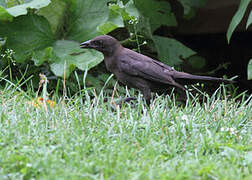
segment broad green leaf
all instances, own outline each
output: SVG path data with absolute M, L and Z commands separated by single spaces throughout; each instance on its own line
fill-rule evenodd
M 152 32 L 150 24 L 149 18 L 147 18 L 140 16 L 138 20 L 138 23 L 136 24 L 137 32 L 139 32 L 146 37 L 150 39 L 153 39 Z
M 113 23 L 108 21 L 109 22 L 107 22 L 104 24 L 98 27 L 98 32 L 102 34 L 106 34 L 112 31 L 117 28 L 118 28 L 118 26 L 114 24 Z M 123 27 L 122 25 L 121 27 Z
M 252 80 L 252 59 L 250 59 L 248 66 L 248 70 L 247 68 L 248 72 L 248 80 Z
M 191 19 L 196 16 L 196 13 L 197 9 L 204 6 L 206 2 L 206 0 L 179 0 L 179 1 L 183 7 L 184 11 L 184 15 L 183 18 L 186 19 Z
M 136 29 L 137 33 L 141 35 L 142 37 L 143 35 L 146 42 L 147 40 L 147 45 L 151 50 L 152 51 L 156 51 L 156 46 L 154 42 L 151 28 L 149 20 L 149 18 L 146 18 L 142 16 L 140 16 L 138 20 L 136 25 Z M 134 28 L 132 31 L 134 32 Z
M 139 12 L 135 6 L 133 0 L 130 0 L 125 6 L 125 11 L 129 14 L 127 15 L 131 18 L 128 19 L 132 19 L 133 16 L 135 18 L 138 19 L 140 15 L 139 16 Z
M 45 49 L 34 52 L 33 51 L 32 60 L 33 60 L 35 65 L 38 66 L 42 65 L 42 64 L 47 61 L 51 62 L 49 61 L 53 61 L 57 58 L 55 53 L 54 52 L 52 47 L 49 47 L 45 48 Z
M 139 12 L 138 10 L 135 6 L 133 0 L 129 0 L 125 5 L 122 1 L 118 1 L 116 6 L 120 7 L 116 10 L 119 11 L 124 21 L 125 20 L 129 20 L 138 19 L 140 15 L 139 16 Z
M 0 6 L 0 21 L 12 21 L 13 18 L 4 7 Z
M 107 21 L 109 18 L 109 9 L 107 6 L 107 2 L 109 2 L 109 0 L 76 0 L 76 8 L 74 4 L 70 9 L 70 15 L 68 24 L 67 29 L 68 33 L 66 35 L 67 38 L 71 40 L 75 40 L 79 42 L 84 41 L 91 39 L 100 34 L 98 31 L 98 27 L 104 25 Z
M 94 50 L 85 50 L 85 53 L 81 54 L 80 56 L 75 58 L 76 59 L 75 64 L 79 69 L 84 71 L 84 70 L 93 68 L 94 67 L 103 61 L 104 57 L 103 57 L 102 53 L 99 52 Z
M 143 16 L 149 18 L 150 20 L 151 28 L 153 32 L 155 30 L 162 25 L 171 26 L 176 26 L 177 24 L 175 16 L 171 11 L 171 7 L 169 3 L 164 1 L 145 0 L 134 0 L 134 2 L 137 8 L 141 13 Z
M 193 68 L 198 69 L 203 69 L 201 68 L 205 67 L 206 63 L 206 59 L 200 56 L 194 55 L 196 56 L 193 56 L 189 57 L 187 61 Z
M 12 7 L 7 9 L 7 10 L 12 16 L 16 17 L 18 16 L 27 14 L 27 10 L 28 8 L 31 9 L 39 9 L 47 6 L 51 1 L 49 0 L 33 0 L 33 1 Z
M 51 62 L 49 62 L 50 64 L 51 69 L 55 75 L 67 78 L 73 70 L 77 67 L 82 70 L 89 69 L 95 66 L 100 63 L 103 59 L 103 55 L 102 54 L 98 52 L 93 50 L 81 49 L 79 47 L 79 43 L 74 41 L 64 40 L 59 40 L 53 45 L 53 49 L 57 58 L 55 59 Z
M 66 3 L 61 0 L 51 0 L 51 3 L 47 6 L 43 8 L 39 9 L 38 13 L 36 14 L 44 16 L 49 22 L 51 26 L 53 33 L 54 33 L 61 28 L 64 21 L 65 14 L 67 6 Z
M 248 28 L 252 23 L 252 10 L 251 10 L 247 21 L 246 28 L 247 30 Z
M 232 19 L 230 24 L 228 28 L 227 35 L 226 33 L 228 43 L 230 43 L 230 40 L 233 33 L 235 29 L 241 21 L 245 13 L 247 7 L 251 0 L 241 0 L 240 3 L 239 7 Z
M 102 25 L 101 24 L 98 28 L 99 33 L 104 34 L 106 34 L 110 32 L 119 27 L 124 27 L 124 24 L 123 19 L 121 15 L 117 10 L 121 8 L 117 5 L 111 5 L 109 8 L 109 17 L 106 23 Z
M 206 1 L 207 0 L 179 0 L 179 1 L 182 5 L 184 9 L 184 15 L 186 15 L 190 14 L 193 10 L 195 8 L 203 7 L 205 5 Z
M 123 20 L 121 14 L 117 11 L 121 8 L 120 7 L 119 5 L 112 4 L 114 5 L 110 5 L 109 8 L 109 17 L 108 21 L 112 23 L 120 26 L 121 27 L 125 26 L 124 25 Z
M 165 37 L 157 36 L 153 36 L 154 42 L 156 46 L 158 53 L 159 60 L 167 64 L 172 66 L 177 65 L 181 63 L 181 61 L 180 57 L 182 57 L 184 59 L 196 54 L 196 52 L 195 52 L 178 41 L 174 39 Z
M 27 58 L 31 56 L 34 51 L 43 49 L 49 46 L 54 42 L 54 38 L 51 29 L 50 25 L 47 20 L 43 17 L 36 15 L 29 14 L 31 15 L 21 16 L 14 18 L 12 22 L 0 22 L 0 36 L 3 37 L 7 37 L 7 39 L 6 44 L 8 48 L 14 50 L 15 53 L 14 56 L 17 62 L 24 62 Z

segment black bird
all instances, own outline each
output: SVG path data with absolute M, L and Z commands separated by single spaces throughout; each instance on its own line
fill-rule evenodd
M 234 81 L 214 77 L 193 75 L 188 73 L 176 71 L 171 67 L 163 63 L 124 47 L 114 38 L 110 36 L 106 35 L 101 35 L 103 36 L 98 36 L 91 40 L 81 43 L 80 46 L 82 48 L 89 48 L 94 49 L 101 52 L 104 56 L 104 60 L 107 70 L 113 73 L 119 81 L 128 86 L 139 89 L 142 92 L 148 106 L 150 104 L 151 96 L 151 92 L 164 92 L 171 86 L 177 88 L 184 93 L 186 90 L 184 85 L 192 84 L 198 82 L 210 81 L 219 82 L 231 83 Z

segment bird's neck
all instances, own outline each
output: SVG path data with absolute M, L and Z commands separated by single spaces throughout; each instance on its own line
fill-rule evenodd
M 110 58 L 117 55 L 119 51 L 120 52 L 121 51 L 123 47 L 122 48 L 121 44 L 117 43 L 119 44 L 114 45 L 116 46 L 110 47 L 106 50 L 107 51 L 102 52 L 104 56 L 104 57 L 109 58 Z
M 117 64 L 117 60 L 118 54 L 122 51 L 123 47 L 119 44 L 119 46 L 115 47 L 111 53 L 103 53 L 104 57 L 104 60 L 107 70 L 111 71 L 109 72 L 114 72 L 115 68 L 116 70 Z

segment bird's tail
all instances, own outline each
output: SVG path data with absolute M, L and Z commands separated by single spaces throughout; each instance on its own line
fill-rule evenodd
M 190 80 L 194 81 L 192 80 L 203 81 L 210 81 L 217 82 L 222 83 L 220 82 L 229 83 L 235 83 L 236 81 L 220 78 L 207 76 L 192 75 L 192 74 L 181 72 L 177 72 L 174 74 L 174 78 L 177 79 L 186 80 Z

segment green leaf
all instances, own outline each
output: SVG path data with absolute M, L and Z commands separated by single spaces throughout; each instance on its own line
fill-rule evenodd
M 94 50 L 80 49 L 79 47 L 79 43 L 74 41 L 64 40 L 58 40 L 53 46 L 54 51 L 57 58 L 50 62 L 49 61 L 51 69 L 55 75 L 63 77 L 69 77 L 70 73 L 77 67 L 82 70 L 90 69 L 100 63 L 103 59 L 103 55 L 100 53 Z
M 181 59 L 179 58 L 183 58 L 184 59 L 196 54 L 196 52 L 187 47 L 178 41 L 174 39 L 165 37 L 157 36 L 153 36 L 154 42 L 156 46 L 158 53 L 159 60 L 169 65 L 173 66 L 178 65 L 181 63 Z
M 136 24 L 137 32 L 139 32 L 143 35 L 149 39 L 153 39 L 152 32 L 150 24 L 149 18 L 147 18 L 140 16 L 138 20 L 138 23 Z
M 93 68 L 94 67 L 103 61 L 104 57 L 103 57 L 102 53 L 99 52 L 94 50 L 85 50 L 85 53 L 81 54 L 78 58 L 76 57 L 75 65 L 76 65 L 79 69 L 84 71 L 84 70 Z
M 248 66 L 248 70 L 247 68 L 248 72 L 248 80 L 252 80 L 252 59 L 250 59 Z
M 73 4 L 70 8 L 70 15 L 69 20 L 68 31 L 66 35 L 68 39 L 73 40 L 79 41 L 79 42 L 91 39 L 101 34 L 99 31 L 98 27 L 104 25 L 107 21 L 109 18 L 109 9 L 107 6 L 107 2 L 109 2 L 109 0 L 76 0 L 76 4 Z
M 7 9 L 7 10 L 12 16 L 16 17 L 18 16 L 27 14 L 27 10 L 28 8 L 31 9 L 39 9 L 47 6 L 51 1 L 49 0 L 33 0 L 33 1 L 12 7 Z
M 119 8 L 120 10 L 120 6 L 116 5 L 112 4 L 114 5 L 110 5 L 109 10 L 109 17 L 106 23 L 102 25 L 98 26 L 98 32 L 100 32 L 102 34 L 106 34 L 110 32 L 119 27 L 124 27 L 124 24 L 123 19 L 121 15 L 118 11 Z
M 13 18 L 4 7 L 0 6 L 0 21 L 12 21 Z
M 65 11 L 67 7 L 66 3 L 61 0 L 52 0 L 52 2 L 47 6 L 43 8 L 39 9 L 38 13 L 36 14 L 44 16 L 49 22 L 51 26 L 53 33 L 54 33 L 61 28 L 64 21 L 65 13 Z
M 13 19 L 13 22 L 0 22 L 0 36 L 3 37 L 7 37 L 6 46 L 10 49 L 14 50 L 15 53 L 14 56 L 17 62 L 24 62 L 27 58 L 31 56 L 33 52 L 37 50 L 41 50 L 49 46 L 55 41 L 52 33 L 50 25 L 47 20 L 43 17 L 37 15 L 33 15 L 29 14 L 31 15 L 21 16 Z
M 233 33 L 235 29 L 241 21 L 245 13 L 247 7 L 251 0 L 241 0 L 239 7 L 232 19 L 230 24 L 228 28 L 227 35 L 226 33 L 228 43 L 230 43 L 230 40 Z
M 42 65 L 44 62 L 48 61 L 52 61 L 56 59 L 56 54 L 54 52 L 52 47 L 48 47 L 42 50 L 37 51 L 33 53 L 32 60 L 33 60 L 35 65 L 38 66 Z
M 122 1 L 118 1 L 116 6 L 120 7 L 115 10 L 119 11 L 124 21 L 125 20 L 129 20 L 138 19 L 139 17 L 139 12 L 137 8 L 135 6 L 133 0 L 129 0 L 125 5 Z
M 171 7 L 169 3 L 164 1 L 157 1 L 159 2 L 152 0 L 134 0 L 134 2 L 137 8 L 141 13 L 143 16 L 149 18 L 150 20 L 151 28 L 153 32 L 155 30 L 162 25 L 171 26 L 176 26 L 177 24 L 175 16 L 171 11 Z
M 197 56 L 192 56 L 187 59 L 189 60 L 187 60 L 190 65 L 194 68 L 197 69 L 201 69 L 205 67 L 206 63 L 206 59 L 200 56 L 199 56 L 195 55 Z
M 117 28 L 119 27 L 111 22 L 106 22 L 106 23 L 98 27 L 98 32 L 102 34 L 106 34 L 112 31 Z
M 120 6 L 118 5 L 113 4 L 109 6 L 109 11 L 110 9 L 109 13 L 109 17 L 108 21 L 114 24 L 120 26 L 118 27 L 122 27 L 124 26 L 123 19 L 121 15 L 118 11 L 120 8 Z
M 185 19 L 189 19 L 187 20 L 191 19 L 196 16 L 196 12 L 198 8 L 205 6 L 206 0 L 179 0 L 179 1 L 183 7 L 184 9 L 184 14 L 183 18 Z
M 184 15 L 187 15 L 191 13 L 191 11 L 194 11 L 192 10 L 196 8 L 203 7 L 205 5 L 206 1 L 207 0 L 179 0 L 179 1 L 182 5 L 184 9 Z
M 251 10 L 247 21 L 246 28 L 247 30 L 248 28 L 252 23 L 252 10 Z
M 130 0 L 125 6 L 125 10 L 127 13 L 129 17 L 129 19 L 132 19 L 133 16 L 135 18 L 138 19 L 140 15 L 139 16 L 139 12 L 135 6 L 134 2 L 132 1 L 134 0 Z

